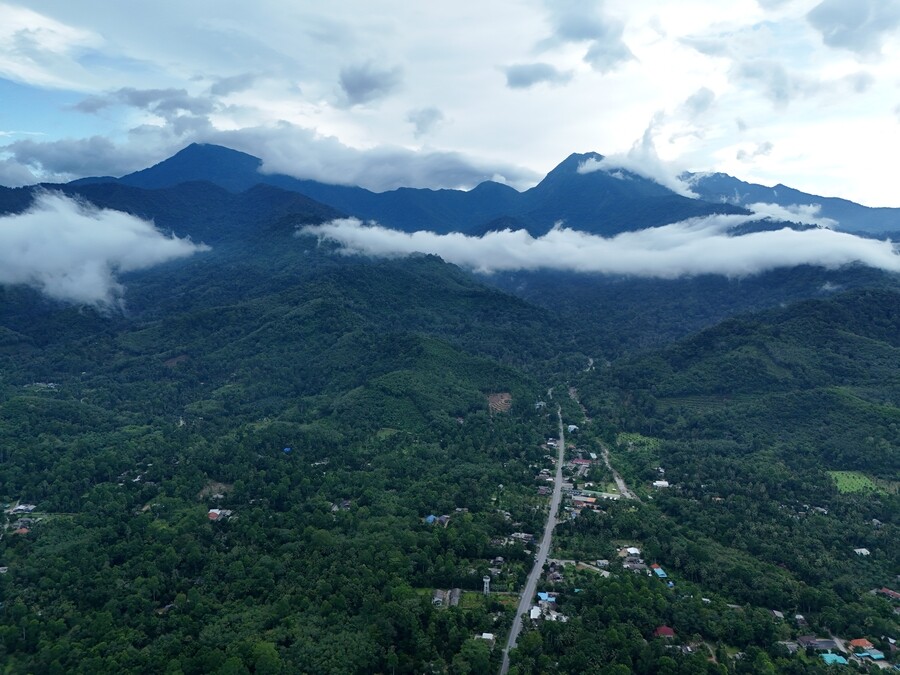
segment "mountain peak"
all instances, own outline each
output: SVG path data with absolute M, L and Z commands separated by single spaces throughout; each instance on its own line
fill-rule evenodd
M 236 150 L 213 144 L 191 143 L 174 155 L 146 169 L 125 176 L 119 180 L 125 184 L 148 189 L 156 189 L 173 186 L 183 182 L 202 180 L 215 183 L 233 192 L 238 192 L 248 189 L 260 181 L 258 172 L 262 162 L 259 158 Z

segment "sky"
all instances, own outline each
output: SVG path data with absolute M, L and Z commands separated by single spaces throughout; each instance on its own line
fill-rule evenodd
M 0 1 L 0 184 L 11 186 L 92 175 L 121 175 L 161 161 L 192 141 L 218 143 L 262 157 L 265 170 L 331 182 L 354 182 L 378 191 L 400 186 L 468 188 L 487 178 L 523 188 L 533 184 L 572 152 L 599 151 L 611 164 L 664 180 L 683 171 L 720 171 L 769 186 L 780 182 L 813 194 L 844 197 L 871 206 L 900 206 L 894 160 L 900 153 L 900 0 L 594 0 L 502 0 L 495 2 L 420 3 L 350 0 L 327 2 L 202 0 L 132 3 L 95 0 Z

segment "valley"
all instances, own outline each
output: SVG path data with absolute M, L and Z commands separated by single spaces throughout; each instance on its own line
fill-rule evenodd
M 695 674 L 832 672 L 832 656 L 866 671 L 897 663 L 900 550 L 900 287 L 896 273 L 862 264 L 789 266 L 743 277 L 702 274 L 669 279 L 541 269 L 489 274 L 467 270 L 426 251 L 406 256 L 355 255 L 302 229 L 349 216 L 384 218 L 411 194 L 448 230 L 464 217 L 473 231 L 495 216 L 516 218 L 539 234 L 561 201 L 586 223 L 618 203 L 621 217 L 605 222 L 612 234 L 643 199 L 642 224 L 659 224 L 674 213 L 739 215 L 712 202 L 689 203 L 653 183 L 578 173 L 571 157 L 528 194 L 490 184 L 459 194 L 362 193 L 353 188 L 289 184 L 276 176 L 254 185 L 255 158 L 200 146 L 156 167 L 120 179 L 79 181 L 52 188 L 102 207 L 153 220 L 157 228 L 211 246 L 187 257 L 114 274 L 113 304 L 61 301 L 33 282 L 0 284 L 0 599 L 0 662 L 4 673 L 488 673 Z M 4 214 L 27 208 L 30 189 L 0 191 Z

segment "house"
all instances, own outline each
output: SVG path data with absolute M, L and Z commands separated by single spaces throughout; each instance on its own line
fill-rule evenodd
M 432 598 L 432 605 L 439 607 L 443 606 L 447 603 L 449 596 L 449 591 L 442 590 L 437 588 L 433 593 Z
M 795 614 L 794 619 L 798 625 L 799 626 L 806 626 L 807 622 L 804 616 L 800 614 Z
M 543 401 L 539 401 L 535 403 L 535 409 L 537 410 L 541 410 L 545 408 L 547 403 Z
M 771 612 L 774 618 L 780 621 L 783 621 L 785 617 L 783 613 L 777 610 L 771 610 Z
M 884 653 L 876 649 L 872 648 L 865 652 L 859 654 L 859 656 L 871 658 L 874 661 L 881 661 L 886 659 Z
M 818 638 L 814 636 L 798 636 L 797 641 L 800 646 L 804 648 L 810 648 L 819 651 L 827 651 L 838 648 L 834 640 Z
M 10 511 L 8 512 L 11 514 L 31 513 L 37 508 L 36 505 L 30 504 L 19 504 Z
M 208 512 L 208 519 L 213 522 L 217 522 L 226 519 L 231 516 L 232 512 L 231 510 L 219 509 L 210 509 Z
M 20 535 L 28 535 L 30 531 L 28 528 L 24 527 L 20 527 L 13 532 L 13 534 Z
M 537 620 L 541 618 L 541 609 L 537 606 L 533 606 L 530 610 L 530 615 L 531 620 Z
M 826 665 L 847 665 L 848 661 L 842 656 L 835 654 L 829 654 L 822 654 L 821 657 Z
M 427 524 L 432 525 L 437 521 L 437 517 L 432 514 L 427 516 L 423 521 Z
M 449 605 L 452 607 L 458 606 L 460 601 L 462 592 L 460 588 L 452 588 L 449 593 Z
M 664 579 L 668 577 L 663 568 L 657 564 L 655 563 L 650 566 L 652 570 L 659 578 Z
M 544 592 L 538 592 L 537 595 L 540 601 L 543 602 L 556 603 L 556 593 Z
M 633 547 L 627 547 L 625 550 L 627 555 L 630 556 L 640 556 L 641 552 L 639 548 Z
M 796 654 L 799 650 L 799 646 L 796 642 L 790 641 L 779 641 L 777 644 L 784 646 L 790 654 Z
M 476 635 L 474 639 L 480 639 L 485 641 L 489 643 L 489 644 L 492 649 L 496 641 L 494 634 L 490 633 L 481 633 L 480 635 Z
M 603 559 L 601 559 L 596 561 L 596 566 L 601 568 L 605 568 L 609 567 L 609 560 Z
M 877 590 L 875 594 L 881 595 L 891 600 L 896 601 L 900 601 L 900 593 L 886 587 L 881 587 L 883 588 Z
M 870 551 L 866 548 L 856 548 L 855 550 L 854 548 L 854 553 L 860 556 L 868 556 L 870 555 Z
M 575 432 L 579 430 L 578 426 L 573 424 L 569 424 L 567 427 L 568 432 L 571 433 Z
M 670 639 L 675 637 L 675 633 L 673 629 L 665 625 L 657 627 L 653 633 L 654 637 Z
M 852 640 L 848 643 L 851 648 L 855 650 L 857 649 L 866 650 L 871 650 L 874 646 L 871 642 L 864 638 L 858 638 Z
M 523 543 L 527 543 L 533 541 L 534 535 L 526 533 L 520 532 L 515 532 L 510 535 L 513 540 L 522 542 Z
M 598 457 L 596 453 L 592 452 L 587 453 L 592 461 L 597 461 Z
M 439 524 L 446 528 L 450 520 L 450 516 L 448 515 L 443 515 L 437 518 L 438 525 Z
M 8 573 L 8 566 L 4 566 L 0 567 L 0 574 L 4 574 Z
M 652 483 L 653 487 L 658 489 L 661 488 L 666 488 L 670 487 L 670 485 L 668 481 L 664 480 L 657 480 Z

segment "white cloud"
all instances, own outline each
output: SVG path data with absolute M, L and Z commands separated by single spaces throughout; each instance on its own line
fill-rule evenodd
M 645 131 L 640 140 L 636 141 L 628 152 L 606 156 L 599 160 L 592 158 L 585 161 L 578 169 L 578 173 L 588 173 L 596 171 L 605 171 L 615 176 L 619 170 L 628 171 L 653 181 L 683 196 L 690 198 L 698 198 L 697 194 L 692 191 L 688 183 L 678 176 L 684 172 L 672 163 L 661 160 L 656 150 L 654 136 L 664 117 L 662 113 L 657 113 Z
M 552 65 L 547 63 L 513 64 L 505 68 L 507 86 L 512 89 L 527 89 L 541 83 L 545 83 L 557 85 L 564 84 L 570 81 L 572 77 L 572 73 L 568 71 L 560 71 Z
M 660 227 L 624 233 L 610 239 L 557 226 L 545 235 L 534 238 L 526 230 L 491 232 L 477 238 L 457 233 L 441 235 L 425 231 L 406 233 L 351 219 L 339 219 L 321 225 L 304 227 L 297 233 L 316 236 L 319 240 L 337 243 L 344 254 L 383 257 L 400 257 L 418 253 L 436 254 L 449 262 L 483 273 L 519 270 L 554 269 L 582 272 L 664 278 L 709 274 L 742 277 L 778 268 L 811 265 L 833 268 L 852 263 L 858 263 L 893 272 L 900 272 L 900 255 L 891 242 L 866 239 L 825 229 L 764 231 L 732 236 L 728 231 L 753 220 L 760 220 L 760 216 L 714 215 Z
M 81 203 L 58 193 L 44 192 L 38 194 L 32 206 L 23 213 L 0 217 L 0 284 L 11 285 L 23 284 L 34 288 L 51 298 L 68 302 L 106 307 L 117 306 L 125 289 L 116 279 L 118 273 L 143 269 L 174 259 L 186 257 L 209 248 L 172 236 L 165 236 L 150 223 L 129 214 Z
M 821 204 L 791 205 L 782 206 L 777 204 L 763 203 L 753 203 L 745 206 L 759 216 L 775 221 L 780 221 L 796 223 L 807 225 L 815 225 L 831 229 L 840 225 L 837 220 L 820 216 Z
M 49 142 L 104 136 L 119 147 L 140 134 L 144 164 L 153 163 L 192 140 L 211 141 L 216 133 L 279 128 L 281 123 L 362 154 L 384 148 L 393 161 L 430 165 L 429 176 L 438 178 L 436 150 L 446 157 L 467 157 L 470 164 L 516 167 L 518 176 L 540 177 L 570 153 L 594 150 L 606 155 L 626 154 L 655 111 L 664 110 L 691 128 L 662 131 L 656 138 L 657 155 L 693 171 L 730 171 L 751 182 L 784 183 L 811 193 L 835 195 L 878 206 L 900 206 L 891 159 L 900 153 L 895 114 L 900 57 L 893 10 L 898 0 L 741 0 L 727 4 L 716 0 L 519 0 L 488 3 L 465 0 L 448 5 L 385 0 L 376 12 L 368 2 L 312 3 L 260 0 L 251 12 L 234 0 L 221 0 L 211 14 L 206 4 L 167 0 L 141 4 L 103 0 L 0 0 L 0 76 L 19 82 L 24 90 L 0 86 L 5 127 L 44 131 Z M 525 92 L 509 88 L 502 70 L 511 64 L 545 63 L 572 77 L 566 86 L 536 85 Z M 79 114 L 71 105 L 90 95 L 106 96 L 125 88 L 173 94 L 136 108 L 120 97 L 94 115 Z M 414 138 L 408 112 L 435 108 L 453 123 L 440 126 L 440 149 L 421 142 L 427 131 Z M 735 156 L 742 144 L 766 140 L 774 144 L 772 155 L 740 163 Z M 295 157 L 294 162 L 315 168 L 321 162 L 329 171 L 309 176 L 329 181 L 337 171 L 313 149 L 314 158 Z M 371 63 L 368 75 L 340 89 L 341 69 Z M 419 167 L 391 166 L 392 176 L 417 176 Z M 753 130 L 753 138 L 741 137 L 736 117 Z M 212 111 L 205 113 L 203 98 L 209 98 Z
M 807 18 L 812 26 L 819 31 L 825 44 L 831 47 L 847 49 L 862 55 L 875 55 L 880 53 L 882 43 L 886 36 L 900 27 L 900 3 L 895 0 L 824 0 L 808 13 Z

